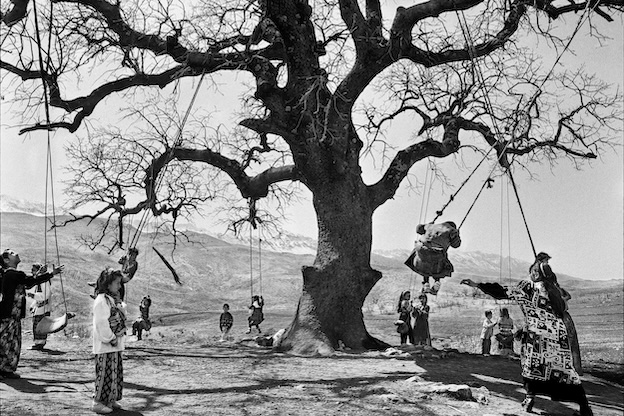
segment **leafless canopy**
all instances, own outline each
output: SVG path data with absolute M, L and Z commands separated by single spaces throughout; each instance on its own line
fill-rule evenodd
M 380 179 L 366 188 L 372 210 L 393 196 L 415 162 L 430 157 L 445 157 L 460 150 L 459 132 L 474 132 L 471 148 L 496 148 L 502 164 L 549 160 L 564 156 L 576 161 L 593 158 L 613 144 L 622 114 L 620 92 L 579 70 L 547 72 L 522 37 L 541 36 L 561 54 L 581 19 L 600 38 L 600 25 L 610 23 L 624 8 L 622 0 L 576 1 L 512 0 L 459 0 L 399 1 L 393 10 L 378 0 L 215 0 L 190 2 L 179 0 L 55 0 L 51 1 L 1 0 L 2 91 L 22 116 L 21 134 L 50 128 L 89 133 L 70 149 L 74 178 L 69 189 L 77 207 L 96 204 L 91 218 L 123 219 L 149 209 L 155 216 L 168 214 L 173 220 L 192 211 L 209 199 L 221 198 L 235 187 L 238 199 L 253 201 L 272 195 L 280 202 L 294 190 L 284 185 L 298 181 L 313 191 L 329 178 L 321 173 L 331 171 L 334 177 L 361 174 L 361 157 L 382 158 Z M 207 109 L 195 107 L 189 120 L 165 96 L 184 79 L 204 78 L 216 85 L 224 81 L 245 87 L 236 129 L 214 125 Z M 88 119 L 105 115 L 113 98 L 126 100 L 131 129 L 89 127 Z M 406 115 L 413 117 L 415 136 L 410 144 L 400 147 L 403 138 L 386 129 L 391 121 Z M 44 118 L 42 84 L 47 91 L 52 119 Z M 231 203 L 232 212 L 240 217 L 239 207 Z M 252 211 L 247 220 L 259 218 Z

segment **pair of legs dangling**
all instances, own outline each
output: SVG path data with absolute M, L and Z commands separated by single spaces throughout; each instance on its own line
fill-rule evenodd
M 258 331 L 258 333 L 262 333 L 261 328 L 260 330 L 259 324 L 251 324 L 250 323 L 249 328 L 246 332 L 247 334 L 251 333 L 253 327 L 255 326 Z
M 427 277 L 423 276 L 423 282 L 422 293 L 428 293 L 436 296 L 441 286 L 441 283 L 440 278 L 434 278 L 434 283 L 432 287 L 429 282 L 429 277 Z

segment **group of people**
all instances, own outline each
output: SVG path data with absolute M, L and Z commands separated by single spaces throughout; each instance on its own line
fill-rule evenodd
M 26 289 L 35 288 L 35 294 L 44 290 L 46 284 L 56 275 L 63 271 L 64 266 L 53 266 L 49 273 L 47 265 L 33 265 L 33 274 L 29 275 L 16 269 L 21 262 L 19 254 L 13 250 L 7 249 L 2 252 L 0 260 L 0 378 L 14 379 L 21 377 L 16 372 L 21 354 L 22 338 L 22 328 L 21 321 L 26 315 Z M 50 301 L 37 297 L 35 312 L 39 314 L 37 324 L 33 323 L 36 349 L 41 349 L 45 344 L 45 334 L 40 334 L 37 330 L 38 322 L 50 311 L 46 307 Z
M 264 298 L 260 295 L 252 295 L 251 305 L 249 306 L 248 327 L 247 334 L 251 333 L 254 326 L 257 329 L 258 333 L 262 333 L 259 325 L 264 321 L 264 315 L 263 311 L 264 303 Z M 220 316 L 219 323 L 221 334 L 220 341 L 226 341 L 231 339 L 230 333 L 234 320 L 232 315 L 229 311 L 229 304 L 223 304 L 223 312 Z
M 431 339 L 428 320 L 430 308 L 427 304 L 428 300 L 426 293 L 421 293 L 418 297 L 418 302 L 412 302 L 410 290 L 401 293 L 397 309 L 399 314 L 399 318 L 395 323 L 397 327 L 397 332 L 400 334 L 401 344 L 405 345 L 409 339 L 409 344 L 416 345 L 424 345 L 431 346 Z
M 489 355 L 491 351 L 491 340 L 494 333 L 494 329 L 498 324 L 499 330 L 495 337 L 498 342 L 498 346 L 500 355 L 514 355 L 514 323 L 509 314 L 508 308 L 500 308 L 500 318 L 493 320 L 493 313 L 489 310 L 485 311 L 485 318 L 483 322 L 480 336 L 482 349 L 481 350 L 483 355 Z
M 522 405 L 525 411 L 531 411 L 537 394 L 549 395 L 553 400 L 578 402 L 581 416 L 593 416 L 580 377 L 582 373 L 579 348 L 573 321 L 567 311 L 567 303 L 572 297 L 559 284 L 548 263 L 550 256 L 540 252 L 529 270 L 529 278 L 512 287 L 506 287 L 496 283 L 478 283 L 466 278 L 461 283 L 480 290 L 496 299 L 514 300 L 520 307 L 525 319 L 525 326 L 514 334 L 514 324 L 506 308 L 502 308 L 499 320 L 492 320 L 492 311 L 487 311 L 482 327 L 482 354 L 489 354 L 493 328 L 499 324 L 499 333 L 496 338 L 502 352 L 513 353 L 514 337 L 521 342 L 521 365 L 526 395 Z M 124 285 L 132 279 L 138 268 L 136 257 L 138 250 L 132 250 L 120 260 L 122 270 L 104 269 L 95 283 L 93 310 L 93 352 L 95 356 L 95 387 L 92 410 L 100 414 L 110 413 L 119 406 L 123 389 L 123 370 L 122 353 L 124 349 L 127 323 Z M 22 260 L 14 250 L 5 250 L 0 257 L 0 378 L 20 378 L 16 372 L 22 344 L 21 323 L 26 311 L 26 289 L 31 289 L 29 296 L 33 298 L 32 312 L 38 321 L 49 314 L 49 281 L 63 270 L 64 266 L 53 266 L 49 273 L 46 265 L 34 264 L 30 275 L 16 269 Z M 423 280 L 423 289 L 414 303 L 409 291 L 401 293 L 397 309 L 400 318 L 396 323 L 402 344 L 432 345 L 428 320 L 430 311 L 427 295 L 437 293 L 440 284 L 434 284 L 434 290 L 427 287 L 428 279 Z M 460 246 L 459 234 L 454 224 L 449 222 L 440 227 L 424 227 L 422 235 L 444 240 L 448 243 L 435 243 L 445 247 L 441 252 L 434 245 L 420 241 L 411 257 L 411 268 L 437 280 L 449 275 L 454 270 L 446 255 L 446 248 Z M 255 327 L 261 334 L 260 325 L 264 319 L 262 296 L 253 295 L 251 303 L 247 334 Z M 149 311 L 151 300 L 148 296 L 143 298 L 140 308 L 141 315 L 133 327 L 133 332 L 140 340 L 142 331 L 150 328 Z M 233 324 L 233 317 L 225 303 L 219 322 L 222 340 L 227 340 Z M 36 349 L 45 344 L 45 334 L 36 333 L 37 323 L 34 318 L 33 329 Z M 442 252 L 442 258 L 436 258 Z
M 489 356 L 494 327 L 499 325 L 499 332 L 495 337 L 502 355 L 514 354 L 514 337 L 521 341 L 521 365 L 526 395 L 522 405 L 525 411 L 531 412 L 537 394 L 549 395 L 553 400 L 575 402 L 579 404 L 581 416 L 593 415 L 580 379 L 582 372 L 579 345 L 573 320 L 567 310 L 567 303 L 571 298 L 570 294 L 560 286 L 549 264 L 550 257 L 547 253 L 539 252 L 529 270 L 529 278 L 521 281 L 516 287 L 505 287 L 497 283 L 478 283 L 466 278 L 461 283 L 480 290 L 496 299 L 506 299 L 514 301 L 519 305 L 525 319 L 524 327 L 514 333 L 514 323 L 507 308 L 501 308 L 500 319 L 492 320 L 492 311 L 486 311 L 481 333 L 482 354 Z M 451 276 L 454 268 L 447 255 L 448 247 L 460 247 L 461 241 L 456 224 L 450 221 L 438 224 L 418 224 L 416 231 L 418 235 L 413 251 L 405 262 L 408 267 L 423 277 L 423 287 L 418 299 L 424 299 L 422 305 L 426 305 L 426 293 L 437 294 L 440 288 L 440 279 Z M 411 293 L 403 292 L 399 302 L 397 328 L 403 345 L 408 339 L 413 343 L 418 343 L 414 335 L 418 321 L 413 319 L 416 315 L 414 307 L 409 301 Z M 429 278 L 435 279 L 434 287 L 429 286 Z

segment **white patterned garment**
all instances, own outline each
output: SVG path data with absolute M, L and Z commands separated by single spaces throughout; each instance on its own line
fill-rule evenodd
M 548 296 L 541 282 L 521 281 L 517 286 L 508 290 L 508 297 L 517 301 L 524 314 L 526 322 L 526 331 L 522 344 L 521 362 L 522 366 L 522 376 L 530 379 L 542 381 L 551 381 L 566 384 L 580 384 L 581 380 L 573 365 L 570 342 L 564 321 L 553 313 Z

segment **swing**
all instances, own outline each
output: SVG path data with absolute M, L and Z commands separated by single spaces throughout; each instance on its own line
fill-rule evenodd
M 182 143 L 182 136 L 184 127 L 187 121 L 205 76 L 205 68 L 202 72 L 201 76 L 184 116 L 179 128 L 178 133 L 173 145 L 169 151 L 171 152 Z M 129 248 L 136 248 L 139 238 L 142 233 L 143 229 L 147 223 L 147 219 L 149 212 L 146 208 L 143 213 L 135 232 L 128 244 Z M 160 259 L 171 272 L 175 282 L 179 285 L 182 285 L 180 278 L 171 263 L 154 247 L 152 247 Z M 155 187 L 155 192 L 157 193 L 161 186 L 164 175 L 161 174 Z M 122 228 L 120 226 L 120 234 Z M 152 176 L 152 183 L 154 178 Z
M 531 116 L 529 112 L 533 107 L 538 112 L 536 101 L 542 91 L 542 87 L 553 72 L 555 67 L 569 47 L 571 43 L 581 26 L 588 17 L 589 2 L 578 22 L 574 32 L 562 51 L 558 55 L 550 70 L 541 82 L 536 91 L 528 101 L 524 108 L 520 108 L 520 102 L 508 120 L 507 132 L 512 135 L 511 140 L 506 141 L 502 140 L 502 135 L 498 126 L 485 84 L 483 76 L 477 63 L 475 49 L 464 13 L 458 10 L 456 12 L 468 50 L 474 74 L 483 92 L 485 103 L 492 120 L 495 133 L 498 138 L 497 142 L 493 143 L 481 160 L 456 191 L 450 197 L 447 203 L 439 210 L 431 223 L 432 224 L 442 215 L 445 210 L 488 156 L 496 145 L 503 146 L 496 149 L 498 154 L 497 162 L 502 166 L 512 185 L 528 235 L 534 256 L 537 254 L 529 229 L 513 176 L 506 152 L 508 147 L 512 145 L 516 140 L 526 137 L 531 127 Z M 459 230 L 485 188 L 492 188 L 493 180 L 491 176 L 497 165 L 495 163 L 490 173 L 457 229 Z M 413 270 L 412 263 L 415 254 L 414 251 L 404 263 Z
M 258 225 L 262 223 L 262 219 L 257 216 L 256 203 L 255 199 L 250 198 L 248 203 L 249 205 L 249 215 L 246 221 L 250 223 L 249 234 L 249 250 L 250 282 L 250 295 L 252 299 L 254 298 L 253 277 L 253 230 L 258 229 Z M 261 248 L 262 240 L 259 236 L 258 241 L 258 259 L 259 265 L 258 272 L 259 291 L 261 298 L 263 294 L 262 289 L 262 253 Z M 260 231 L 258 231 L 259 235 Z
M 61 316 L 54 318 L 45 315 L 37 325 L 36 330 L 42 334 L 49 334 L 57 332 L 65 328 L 69 319 L 76 315 L 67 311 L 67 303 L 65 295 L 62 277 L 62 272 L 59 276 L 65 311 Z M 57 224 L 55 213 L 52 161 L 50 129 L 47 129 L 47 143 L 45 199 L 45 210 L 44 223 L 47 227 L 48 215 L 48 183 L 50 186 L 50 192 L 51 196 L 53 225 Z M 35 24 L 36 30 L 36 39 L 38 47 L 38 54 L 41 74 L 45 73 L 43 64 L 42 47 L 39 31 L 38 16 L 36 2 L 33 2 Z M 44 97 L 44 106 L 46 117 L 46 121 L 50 126 L 50 112 L 47 86 L 43 76 L 42 81 Z M 47 264 L 47 231 L 44 226 L 44 264 Z M 54 227 L 54 235 L 57 261 L 60 265 L 60 258 L 56 228 Z M 48 49 L 48 68 L 50 54 Z M 52 15 L 52 3 L 50 6 Z M 50 48 L 50 43 L 47 48 Z
M 262 224 L 262 220 L 257 215 L 255 199 L 249 198 L 249 215 L 246 221 L 250 223 L 249 246 L 250 283 L 250 293 L 251 299 L 250 314 L 248 317 L 249 330 L 245 333 L 250 333 L 252 326 L 256 326 L 260 334 L 261 332 L 259 326 L 264 320 L 264 316 L 263 311 L 264 303 L 262 283 L 262 252 L 261 247 L 262 243 L 262 239 L 258 236 L 258 273 L 259 295 L 254 294 L 253 261 L 253 230 L 258 228 L 258 224 Z

